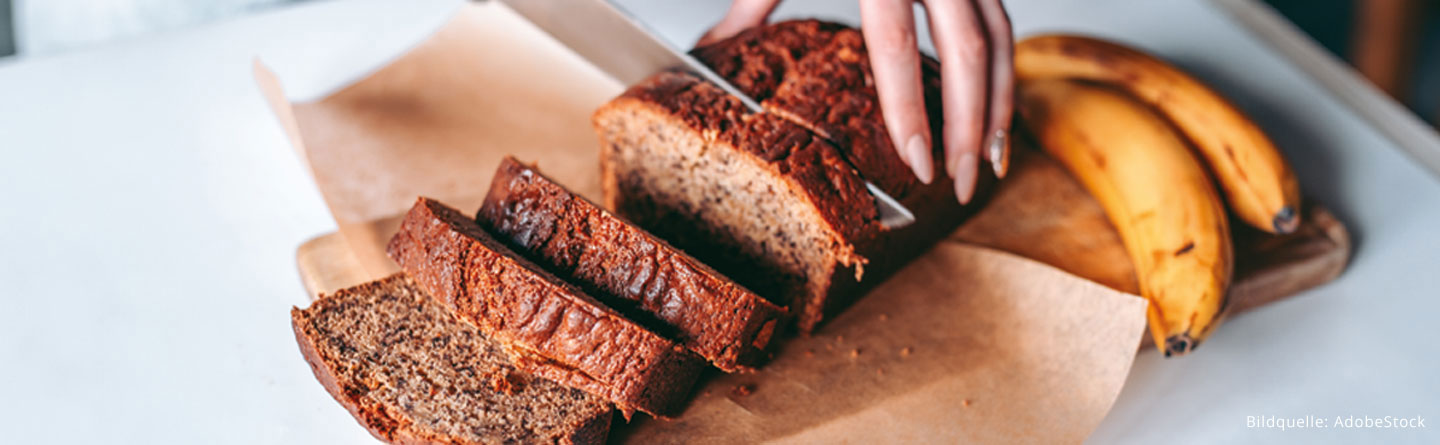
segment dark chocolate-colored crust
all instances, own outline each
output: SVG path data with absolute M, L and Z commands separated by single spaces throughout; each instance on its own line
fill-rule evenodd
M 741 371 L 760 357 L 783 310 L 652 235 L 572 193 L 529 166 L 507 156 L 497 170 L 489 192 L 476 218 L 487 230 L 529 258 L 614 306 L 635 306 L 670 327 L 685 346 L 728 372 Z
M 373 294 L 418 289 L 410 279 L 402 274 L 395 274 L 382 279 L 339 291 L 329 296 L 323 296 L 309 309 L 292 308 L 292 328 L 302 354 L 317 379 L 327 391 L 359 421 L 373 436 L 382 441 L 395 444 L 436 444 L 457 445 L 456 437 L 434 438 L 410 429 L 385 406 L 367 399 L 362 388 L 352 388 L 341 384 L 335 366 L 344 366 L 320 353 L 317 342 L 324 340 L 310 334 L 308 326 L 311 322 L 311 311 L 326 303 L 326 298 L 343 299 L 350 294 Z M 611 418 L 611 410 L 602 405 L 593 410 L 593 415 L 575 425 L 568 436 L 560 438 L 562 443 L 579 444 L 603 444 L 608 435 Z M 536 391 L 547 385 L 553 390 L 558 388 L 548 381 L 545 385 L 530 384 L 526 386 L 526 391 Z M 543 408 L 534 406 L 514 406 L 509 408 L 534 412 Z M 575 391 L 565 387 L 564 391 Z
M 673 414 L 685 399 L 704 362 L 670 340 L 655 334 L 515 253 L 485 232 L 474 220 L 438 202 L 422 197 L 406 216 L 399 231 L 388 245 L 388 254 L 432 296 L 453 309 L 460 318 L 477 324 L 483 332 L 505 345 L 520 369 L 610 399 L 627 417 L 636 409 L 658 416 Z
M 695 49 L 691 53 L 771 111 L 810 129 L 835 145 L 863 176 L 898 199 L 903 199 L 916 189 L 924 186 L 900 158 L 885 127 L 861 31 L 843 25 L 815 20 L 793 20 L 749 29 L 731 38 Z M 927 56 L 922 72 L 931 122 L 934 153 L 941 154 L 939 82 L 938 64 Z

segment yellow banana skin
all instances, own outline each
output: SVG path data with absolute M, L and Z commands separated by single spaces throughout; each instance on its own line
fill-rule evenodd
M 1136 50 L 1100 39 L 1071 35 L 1041 35 L 1022 40 L 1015 47 L 1016 76 L 1020 81 L 1053 78 L 1080 79 L 1113 85 L 1124 90 L 1159 110 L 1189 139 L 1208 164 L 1224 191 L 1231 210 L 1246 224 L 1271 233 L 1291 233 L 1299 226 L 1300 190 L 1294 174 L 1280 152 L 1258 126 L 1227 100 L 1184 72 L 1156 58 Z
M 1215 329 L 1224 308 L 1233 267 L 1233 253 L 1227 219 L 1222 203 L 1204 168 L 1183 139 L 1162 116 L 1129 95 L 1105 86 L 1058 79 L 1021 81 L 1018 106 L 1025 123 L 1047 153 L 1060 162 L 1096 198 L 1119 233 L 1136 268 L 1142 296 L 1149 300 L 1148 322 L 1157 347 L 1168 357 L 1182 355 L 1192 350 Z

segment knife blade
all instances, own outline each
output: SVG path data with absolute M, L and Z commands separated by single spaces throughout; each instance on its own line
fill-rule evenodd
M 764 113 L 764 107 L 686 52 L 676 50 L 645 24 L 619 6 L 605 0 L 498 0 L 503 4 L 541 29 L 607 74 L 626 85 L 635 84 L 658 72 L 677 69 L 692 73 L 712 83 L 739 100 L 752 112 Z M 915 215 L 893 198 L 868 180 L 864 182 L 867 190 L 876 200 L 882 226 L 892 230 L 915 223 Z

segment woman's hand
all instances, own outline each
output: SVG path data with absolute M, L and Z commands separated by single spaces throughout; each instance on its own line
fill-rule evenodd
M 1013 107 L 1013 35 L 1008 17 L 1000 0 L 921 0 L 927 11 L 931 34 L 940 63 L 944 120 L 943 136 L 945 170 L 954 180 L 955 193 L 960 202 L 967 203 L 973 196 L 981 155 L 989 160 L 997 176 L 1004 176 L 1008 164 L 1009 148 L 1008 134 Z M 863 33 L 870 57 L 885 123 L 899 155 L 912 169 L 920 180 L 928 184 L 934 179 L 934 161 L 930 155 L 932 144 L 921 79 L 921 58 L 918 51 L 913 5 L 917 0 L 860 0 Z M 729 37 L 747 28 L 762 24 L 781 0 L 734 0 L 725 18 L 702 37 L 701 44 Z

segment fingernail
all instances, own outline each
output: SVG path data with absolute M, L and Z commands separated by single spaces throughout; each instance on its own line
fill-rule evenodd
M 934 176 L 934 171 L 933 162 L 929 147 L 922 135 L 916 134 L 909 138 L 904 150 L 904 156 L 919 180 L 925 184 L 930 184 Z
M 988 159 L 997 178 L 1004 178 L 1008 169 L 1008 165 L 1010 153 L 1010 142 L 1008 137 L 1008 133 L 1004 130 L 997 130 L 991 137 L 988 147 Z
M 950 174 L 954 180 L 954 184 L 956 196 L 961 204 L 967 204 L 973 196 L 978 168 L 978 157 L 973 153 L 967 152 L 959 155 L 955 160 L 950 170 Z

